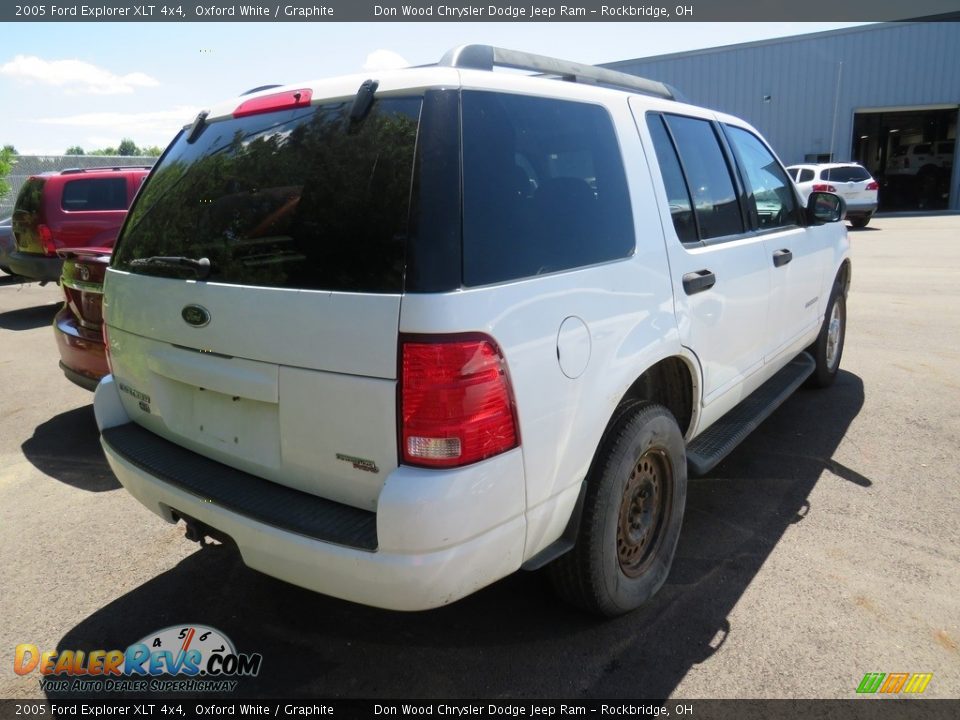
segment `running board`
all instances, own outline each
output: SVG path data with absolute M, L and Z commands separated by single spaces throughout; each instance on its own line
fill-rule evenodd
M 693 475 L 705 475 L 732 451 L 797 389 L 815 370 L 815 360 L 804 351 L 795 358 L 749 396 L 733 408 L 687 446 L 687 458 L 689 471 Z

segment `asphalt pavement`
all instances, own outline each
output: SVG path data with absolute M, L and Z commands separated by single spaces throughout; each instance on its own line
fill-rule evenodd
M 262 671 L 236 690 L 243 697 L 484 698 L 852 698 L 865 672 L 933 672 L 924 697 L 960 698 L 960 216 L 877 218 L 864 230 L 852 230 L 853 276 L 842 370 L 832 389 L 798 392 L 706 478 L 692 481 L 677 558 L 665 588 L 645 607 L 617 620 L 600 621 L 560 605 L 539 573 L 518 573 L 458 603 L 435 611 L 407 614 L 376 610 L 317 595 L 247 569 L 227 546 L 200 547 L 183 539 L 183 526 L 168 525 L 135 502 L 114 480 L 99 448 L 89 393 L 69 383 L 60 372 L 50 324 L 62 296 L 56 285 L 23 284 L 0 273 L 0 661 L 0 698 L 44 697 L 36 672 L 21 677 L 13 672 L 14 646 L 29 642 L 44 650 L 121 648 L 171 625 L 198 623 L 222 630 L 241 651 L 263 653 Z

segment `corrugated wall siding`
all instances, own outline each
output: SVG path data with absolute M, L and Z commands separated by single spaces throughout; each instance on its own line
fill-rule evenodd
M 701 51 L 611 63 L 609 67 L 667 82 L 686 95 L 691 102 L 734 114 L 752 123 L 766 136 L 785 163 L 801 162 L 808 153 L 830 153 L 831 137 L 836 160 L 850 159 L 854 111 L 869 108 L 960 104 L 960 22 L 875 25 Z

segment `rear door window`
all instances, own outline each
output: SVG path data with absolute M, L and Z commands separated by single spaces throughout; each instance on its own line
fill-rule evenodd
M 618 143 L 610 115 L 602 106 L 569 101 L 478 91 L 462 92 L 463 223 L 463 281 L 466 286 L 476 286 L 570 269 L 625 258 L 632 254 L 635 242 L 630 201 Z
M 159 255 L 210 259 L 209 281 L 230 284 L 375 293 L 401 293 L 414 156 L 422 97 L 379 98 L 361 122 L 349 121 L 350 101 L 211 122 L 191 144 L 185 132 L 176 140 L 137 197 L 114 255 L 114 267 L 134 272 L 175 275 L 179 272 L 169 266 L 145 266 L 132 261 Z
M 744 226 L 736 191 L 728 165 L 711 122 L 696 118 L 673 115 L 664 115 L 676 145 L 688 186 L 691 192 L 701 239 L 708 239 L 744 233 Z
M 64 185 L 61 201 L 61 208 L 66 211 L 90 211 L 123 210 L 127 209 L 127 178 L 86 178 L 66 181 Z
M 647 123 L 652 137 L 661 175 L 663 179 L 672 220 L 679 240 L 684 243 L 698 242 L 697 228 L 694 220 L 691 200 L 673 144 L 659 114 L 652 114 L 647 116 Z
M 801 169 L 800 172 L 798 182 L 803 183 L 808 182 L 814 180 L 815 175 L 813 170 L 809 169 Z

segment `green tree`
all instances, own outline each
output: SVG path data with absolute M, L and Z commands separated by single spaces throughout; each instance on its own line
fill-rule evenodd
M 134 156 L 139 155 L 140 151 L 139 149 L 133 140 L 128 138 L 123 138 L 117 150 L 118 155 L 123 156 Z
M 6 179 L 14 163 L 13 158 L 16 152 L 12 145 L 6 145 L 0 152 L 0 198 L 5 197 L 10 190 L 10 186 Z
M 70 146 L 65 152 L 66 155 L 85 155 L 83 148 L 80 146 Z

